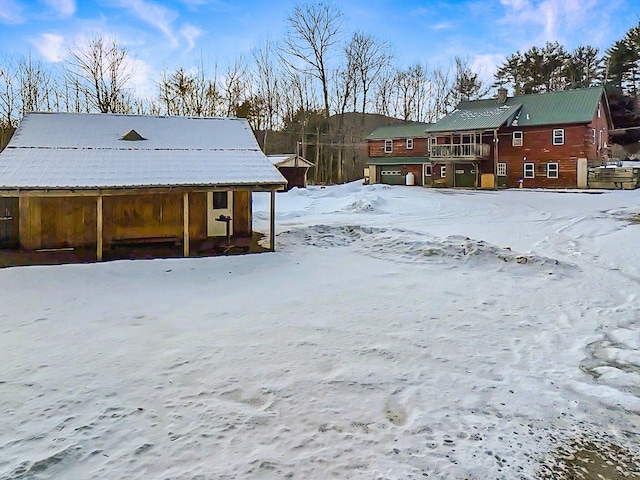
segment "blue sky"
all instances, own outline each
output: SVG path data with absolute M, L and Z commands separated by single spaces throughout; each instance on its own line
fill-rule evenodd
M 99 33 L 114 37 L 129 50 L 136 63 L 136 81 L 143 85 L 158 78 L 163 70 L 173 70 L 178 67 L 191 68 L 202 59 L 206 65 L 226 66 L 240 55 L 250 57 L 252 48 L 259 46 L 268 38 L 278 42 L 286 27 L 286 19 L 296 6 L 306 2 L 290 0 L 275 1 L 255 0 L 96 0 L 0 0 L 0 67 L 3 55 L 31 55 L 46 63 L 63 62 L 71 47 Z M 397 65 L 426 62 L 428 66 L 447 65 L 456 55 L 466 59 L 486 79 L 491 79 L 496 66 L 509 54 L 551 41 L 558 41 L 570 50 L 581 44 L 588 44 L 604 50 L 640 20 L 640 2 L 636 0 L 484 0 L 466 1 L 350 0 L 327 2 L 343 12 L 345 37 L 357 28 L 388 42 L 393 47 Z

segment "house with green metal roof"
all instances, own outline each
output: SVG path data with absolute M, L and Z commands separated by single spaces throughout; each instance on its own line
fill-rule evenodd
M 587 168 L 603 164 L 608 158 L 608 133 L 612 126 L 607 98 L 602 86 L 540 94 L 519 95 L 508 98 L 506 90 L 500 88 L 497 98 L 461 102 L 453 112 L 426 128 L 427 154 L 431 161 L 432 183 L 436 186 L 471 187 L 587 188 Z
M 427 154 L 427 138 L 426 129 L 432 124 L 416 122 L 411 123 L 388 125 L 379 127 L 366 137 L 368 157 L 367 166 L 365 170 L 365 181 L 373 183 L 421 185 L 430 186 L 431 174 L 431 164 Z M 429 175 L 424 175 L 426 170 Z

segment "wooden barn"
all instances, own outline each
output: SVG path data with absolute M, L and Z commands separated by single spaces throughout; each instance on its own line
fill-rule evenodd
M 112 246 L 147 244 L 165 242 L 180 246 L 184 256 L 189 256 L 192 248 L 203 243 L 213 245 L 249 244 L 252 233 L 252 192 L 271 192 L 269 246 L 274 250 L 275 212 L 275 191 L 285 188 L 287 182 L 261 151 L 246 119 L 173 117 L 103 114 L 31 113 L 26 115 L 5 150 L 0 153 L 0 246 L 34 250 L 86 247 L 95 248 L 95 258 L 102 261 L 104 250 Z
M 587 168 L 603 164 L 608 158 L 608 132 L 612 127 L 611 116 L 606 95 L 602 86 L 579 89 L 508 97 L 505 89 L 499 89 L 497 98 L 461 102 L 453 112 L 427 128 L 427 152 L 432 164 L 432 179 L 434 186 L 467 187 L 587 188 Z
M 368 171 L 368 183 L 378 183 L 402 185 L 406 184 L 431 186 L 431 162 L 427 155 L 427 135 L 425 130 L 430 125 L 429 123 L 414 123 L 387 125 L 379 127 L 366 137 L 368 157 L 367 165 Z
M 305 188 L 307 184 L 307 177 L 309 169 L 315 165 L 313 163 L 296 154 L 278 154 L 276 155 L 268 155 L 268 157 L 272 163 L 280 172 L 284 176 L 288 183 L 287 189 L 290 189 L 294 187 Z

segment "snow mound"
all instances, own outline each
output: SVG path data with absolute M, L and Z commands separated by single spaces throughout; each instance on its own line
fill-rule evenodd
M 484 241 L 472 239 L 464 236 L 452 236 L 441 238 L 403 229 L 359 226 L 321 225 L 313 225 L 283 232 L 278 235 L 279 249 L 290 250 L 303 246 L 312 246 L 320 248 L 353 247 L 363 253 L 378 258 L 386 259 L 391 258 L 410 263 L 421 262 L 469 261 L 496 260 L 507 263 L 547 265 L 561 266 L 561 262 L 555 259 L 536 255 L 520 254 L 507 247 L 499 247 Z
M 347 212 L 360 213 L 380 211 L 380 207 L 386 203 L 385 199 L 378 195 L 375 195 L 369 198 L 359 198 L 350 203 L 341 210 Z

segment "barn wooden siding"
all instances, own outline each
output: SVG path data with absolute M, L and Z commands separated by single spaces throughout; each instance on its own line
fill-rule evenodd
M 595 157 L 595 151 L 593 147 L 591 126 L 582 124 L 568 126 L 517 128 L 505 129 L 500 132 L 498 146 L 498 162 L 507 162 L 507 187 L 519 187 L 519 179 L 523 179 L 523 188 L 577 188 L 577 158 L 586 158 L 592 162 L 599 161 Z M 552 136 L 555 128 L 563 128 L 565 133 L 565 140 L 563 145 L 553 145 Z M 547 163 L 558 163 L 559 178 L 547 178 Z M 519 147 L 512 145 L 512 131 L 523 131 L 523 145 Z M 524 163 L 535 163 L 535 178 L 524 178 Z
M 89 246 L 97 244 L 97 196 L 72 195 L 63 197 L 22 195 L 19 200 L 19 236 L 21 248 L 29 250 L 39 249 Z M 109 195 L 103 197 L 103 242 L 106 246 L 115 241 L 131 239 L 166 237 L 182 238 L 184 213 L 183 202 L 183 193 L 165 193 Z M 189 240 L 204 240 L 207 236 L 207 209 L 206 192 L 189 192 Z M 251 236 L 251 191 L 235 191 L 234 196 L 234 208 L 233 235 L 241 237 Z
M 427 155 L 427 138 L 414 138 L 413 141 L 414 142 L 413 149 L 406 149 L 406 138 L 400 139 L 392 139 L 393 145 L 392 153 L 385 153 L 384 148 L 385 140 L 368 140 L 368 157 L 394 157 L 409 156 L 411 157 Z

